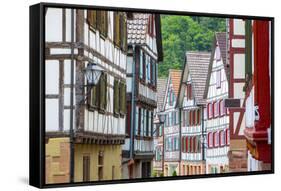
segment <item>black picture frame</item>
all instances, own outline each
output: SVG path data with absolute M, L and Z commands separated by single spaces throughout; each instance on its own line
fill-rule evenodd
M 30 126 L 29 133 L 29 184 L 39 188 L 49 188 L 73 186 L 82 186 L 108 184 L 132 183 L 139 182 L 163 181 L 170 180 L 195 179 L 200 178 L 208 178 L 221 177 L 238 176 L 251 175 L 270 174 L 274 173 L 274 136 L 275 138 L 274 131 L 274 84 L 274 17 L 268 17 L 244 15 L 221 14 L 192 12 L 174 11 L 160 10 L 144 9 L 132 8 L 110 7 L 87 5 L 66 4 L 48 3 L 41 3 L 30 6 L 29 12 L 30 16 L 30 34 L 29 38 L 30 48 L 30 65 L 29 67 L 30 71 L 29 86 L 30 84 L 29 101 L 29 115 L 30 117 L 29 122 Z M 271 92 L 271 125 L 272 129 L 271 144 L 271 155 L 272 161 L 271 166 L 271 170 L 247 172 L 233 172 L 222 174 L 191 175 L 187 176 L 165 177 L 146 178 L 138 179 L 128 179 L 103 181 L 68 183 L 50 184 L 45 184 L 45 113 L 45 101 L 44 97 L 45 87 L 45 69 L 44 65 L 45 55 L 45 8 L 52 8 L 58 8 L 93 9 L 101 10 L 118 11 L 166 14 L 175 15 L 198 16 L 202 16 L 224 18 L 255 19 L 262 20 L 267 20 L 271 21 Z

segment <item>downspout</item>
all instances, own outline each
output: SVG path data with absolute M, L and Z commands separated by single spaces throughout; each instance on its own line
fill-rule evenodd
M 201 144 L 202 144 L 202 160 L 205 161 L 205 135 L 204 132 L 205 134 L 204 125 L 204 107 L 202 104 L 201 109 L 201 135 L 204 139 L 201 140 L 203 140 Z
M 182 125 L 181 120 L 182 116 L 181 118 L 182 112 L 182 108 L 179 108 L 179 175 L 181 175 L 181 161 L 182 155 L 181 151 L 182 153 L 181 148 L 182 148 L 181 144 L 182 146 L 181 139 L 182 141 L 182 137 L 181 133 L 182 135 L 181 131 Z
M 70 85 L 71 83 L 70 92 L 70 132 L 70 183 L 73 183 L 74 181 L 74 129 L 73 125 L 74 121 L 73 114 L 74 104 L 73 100 L 74 96 L 74 74 L 74 9 L 71 9 L 71 78 Z
M 135 103 L 135 85 L 136 81 L 135 72 L 136 62 L 135 49 L 135 45 L 132 45 L 133 53 L 132 71 L 132 75 L 131 92 L 132 92 L 131 97 L 131 111 L 132 115 L 131 116 L 131 128 L 132 126 L 130 133 L 130 160 L 133 159 L 134 147 L 134 143 L 135 125 L 136 110 Z

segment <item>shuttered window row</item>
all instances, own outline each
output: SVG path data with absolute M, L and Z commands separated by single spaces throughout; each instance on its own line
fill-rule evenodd
M 210 103 L 207 104 L 207 118 L 210 119 L 218 117 L 221 117 L 229 114 L 229 110 L 225 107 L 224 102 L 224 100 L 220 100 Z
M 225 130 L 224 130 L 213 132 L 209 132 L 207 136 L 207 140 L 208 148 L 223 147 L 221 146 L 229 145 L 230 141 L 229 130 L 227 129 Z
M 114 28 L 113 35 L 113 40 L 116 46 L 120 47 L 122 50 L 126 51 L 127 49 L 127 22 L 125 14 L 120 12 L 114 12 L 113 24 Z M 88 10 L 87 13 L 87 21 L 91 30 L 96 31 L 94 30 L 98 30 L 102 36 L 107 37 L 108 33 L 108 11 L 107 11 Z
M 98 30 L 102 36 L 107 37 L 108 31 L 108 12 L 106 11 L 88 10 L 87 13 L 87 19 L 89 26 L 91 30 Z
M 186 136 L 182 137 L 182 152 L 187 153 L 201 153 L 201 148 L 200 137 L 198 136 Z
M 182 114 L 182 125 L 183 127 L 190 126 L 200 125 L 201 123 L 201 110 L 199 109 L 193 109 L 195 110 L 191 110 L 183 111 Z

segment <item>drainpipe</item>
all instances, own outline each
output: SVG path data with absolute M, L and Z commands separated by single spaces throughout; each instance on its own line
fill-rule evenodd
M 74 105 L 73 101 L 74 95 L 74 73 L 74 9 L 71 9 L 71 77 L 70 81 L 71 79 L 70 85 L 71 83 L 70 92 L 70 132 L 70 183 L 73 183 L 74 181 L 74 129 L 73 125 L 74 121 L 73 114 Z
M 204 135 L 205 137 L 204 132 L 205 134 L 204 125 L 204 106 L 201 106 L 201 136 L 204 138 L 205 138 Z M 205 139 L 202 139 L 204 141 L 200 144 L 202 144 L 202 160 L 205 161 Z
M 181 122 L 182 108 L 179 108 L 179 175 L 181 175 L 181 161 L 182 155 L 181 151 L 182 153 L 181 149 L 182 147 L 181 144 L 182 146 L 181 139 L 182 141 L 182 137 L 181 133 L 182 135 L 181 130 L 182 126 Z
M 135 100 L 135 87 L 136 79 L 135 72 L 136 62 L 135 49 L 135 45 L 132 45 L 133 53 L 132 71 L 132 75 L 131 92 L 131 115 L 131 128 L 132 126 L 130 133 L 130 159 L 133 159 L 134 147 L 134 143 L 135 125 L 135 117 L 136 113 Z

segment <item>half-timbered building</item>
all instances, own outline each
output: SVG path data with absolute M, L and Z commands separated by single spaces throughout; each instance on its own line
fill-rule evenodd
M 164 142 L 163 143 L 164 136 L 163 132 L 164 124 L 161 124 L 158 114 L 162 115 L 160 114 L 163 112 L 163 108 L 165 92 L 166 88 L 167 80 L 166 78 L 158 78 L 157 83 L 157 108 L 155 109 L 154 118 L 154 128 L 153 132 L 154 136 L 154 153 L 153 168 L 154 176 L 163 176 L 164 154 L 163 146 Z
M 271 116 L 272 112 L 271 103 L 271 73 L 272 75 L 271 66 L 271 49 L 272 45 L 271 38 L 271 22 L 264 20 L 245 20 L 245 31 L 246 35 L 245 38 L 246 52 L 245 59 L 245 74 L 246 78 L 245 91 L 245 109 L 246 127 L 244 131 L 247 140 L 248 158 L 248 171 L 272 170 L 272 167 L 271 163 L 273 159 L 272 156 L 273 149 L 271 143 Z
M 46 44 L 45 51 L 46 56 L 45 67 L 46 82 L 45 86 L 46 130 L 46 183 L 57 183 L 68 182 L 73 178 L 75 182 L 99 180 L 121 179 L 121 155 L 122 151 L 121 144 L 125 142 L 126 100 L 126 66 L 127 56 L 126 25 L 127 19 L 125 13 L 108 11 L 59 8 L 46 8 L 45 33 Z M 92 87 L 88 86 L 86 79 L 83 72 L 89 63 L 94 63 L 100 67 L 103 71 L 100 77 L 98 84 Z
M 222 173 L 228 171 L 229 160 L 227 155 L 229 150 L 230 139 L 229 134 L 229 115 L 228 110 L 224 107 L 225 99 L 227 99 L 229 94 L 228 87 L 228 77 L 229 70 L 226 61 L 227 57 L 226 48 L 226 33 L 216 33 L 214 38 L 213 45 L 206 84 L 204 95 L 204 99 L 206 99 L 206 107 L 204 116 L 206 116 L 204 120 L 205 123 L 204 126 L 206 130 L 207 143 L 206 156 L 206 173 Z
M 157 99 L 156 95 L 157 89 L 157 66 L 160 61 L 162 61 L 162 46 L 161 31 L 160 14 L 149 14 L 133 13 L 128 21 L 127 26 L 128 35 L 127 37 L 128 47 L 127 70 L 127 109 L 126 134 L 126 139 L 123 148 L 123 178 L 135 178 L 150 177 L 152 169 L 152 160 L 154 156 L 153 147 L 153 122 L 154 110 L 157 106 Z
M 164 176 L 171 176 L 180 175 L 180 139 L 179 116 L 179 111 L 176 107 L 176 102 L 178 95 L 180 84 L 182 71 L 180 70 L 170 69 L 169 72 L 166 89 L 164 101 L 163 112 L 165 113 L 166 117 L 164 125 Z
M 227 62 L 228 67 L 229 65 L 229 99 L 225 104 L 229 111 L 229 123 L 230 145 L 228 156 L 229 156 L 229 171 L 232 172 L 247 171 L 247 158 L 246 139 L 244 135 L 245 123 L 245 104 L 244 100 L 245 96 L 244 90 L 245 82 L 245 21 L 241 19 L 227 19 L 228 26 L 227 39 L 228 44 L 227 47 L 229 56 Z
M 180 88 L 177 104 L 176 108 L 179 108 L 181 136 L 181 162 L 180 167 L 181 171 L 181 175 L 186 175 L 205 174 L 205 146 L 203 141 L 205 132 L 203 119 L 205 103 L 203 96 L 205 89 L 206 82 L 208 70 L 210 59 L 210 53 L 206 52 L 187 52 L 183 71 L 181 79 Z

